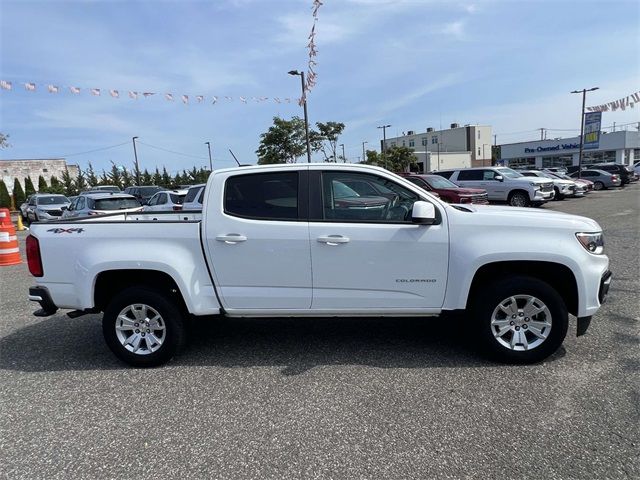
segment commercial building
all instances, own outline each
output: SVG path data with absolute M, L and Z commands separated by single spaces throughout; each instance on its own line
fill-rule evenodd
M 49 186 L 51 182 L 51 177 L 55 176 L 60 181 L 64 172 L 68 169 L 70 177 L 76 179 L 80 171 L 78 165 L 68 165 L 63 157 L 54 159 L 0 159 L 0 179 L 3 179 L 11 195 L 13 189 L 14 179 L 18 178 L 24 190 L 26 177 L 30 177 L 36 189 L 38 188 L 38 180 L 39 176 L 43 176 Z
M 449 129 L 439 130 L 432 128 L 427 128 L 425 132 L 408 131 L 405 135 L 386 139 L 386 145 L 383 140 L 381 144 L 387 147 L 398 146 L 404 146 L 415 150 L 419 166 L 423 172 L 451 168 L 457 168 L 461 167 L 491 165 L 492 151 L 491 141 L 492 137 L 492 126 L 480 125 L 466 125 L 462 127 L 454 122 Z
M 578 165 L 579 161 L 579 148 L 580 136 L 570 138 L 513 143 L 500 145 L 499 150 L 500 163 L 513 167 L 529 167 L 542 168 Z M 608 133 L 601 132 L 598 148 L 594 149 L 583 150 L 583 163 L 612 162 L 628 165 L 640 160 L 640 132 L 634 131 L 620 131 Z

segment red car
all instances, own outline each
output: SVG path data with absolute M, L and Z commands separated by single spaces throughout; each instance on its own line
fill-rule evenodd
M 427 191 L 431 193 L 437 193 L 441 199 L 449 203 L 464 204 L 489 204 L 486 190 L 482 189 L 466 188 L 459 187 L 448 179 L 437 175 L 400 173 L 403 177 Z

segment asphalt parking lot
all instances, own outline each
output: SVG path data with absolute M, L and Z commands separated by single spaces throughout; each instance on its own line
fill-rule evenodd
M 70 319 L 62 312 L 46 320 L 30 315 L 37 307 L 26 300 L 28 286 L 33 284 L 24 264 L 0 269 L 0 475 L 4 478 L 437 478 L 640 478 L 640 257 L 640 184 L 620 190 L 596 192 L 585 198 L 551 203 L 543 208 L 590 216 L 602 225 L 615 279 L 607 302 L 595 317 L 587 335 L 576 339 L 574 318 L 565 345 L 548 361 L 534 366 L 507 366 L 490 363 L 475 353 L 472 341 L 455 321 L 439 319 L 322 319 L 228 320 L 195 328 L 189 348 L 177 359 L 161 369 L 134 370 L 118 362 L 103 343 L 99 315 Z

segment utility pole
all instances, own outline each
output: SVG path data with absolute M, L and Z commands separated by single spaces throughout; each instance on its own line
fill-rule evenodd
M 383 129 L 383 136 L 382 153 L 384 160 L 385 168 L 387 168 L 386 147 L 386 128 L 392 127 L 390 126 L 392 125 L 389 124 L 385 125 L 376 127 L 379 129 Z
M 544 136 L 545 128 L 541 128 L 537 129 L 540 130 L 540 140 L 544 140 Z
M 134 153 L 136 173 L 136 183 L 139 187 L 140 185 L 140 171 L 139 167 L 135 140 L 139 137 L 135 136 L 132 139 Z
M 211 146 L 209 141 L 208 141 L 204 143 L 208 146 L 208 150 L 210 165 L 210 169 L 211 173 L 213 171 L 212 164 Z
M 362 150 L 363 154 L 362 157 L 363 161 L 366 161 L 365 146 L 368 142 L 367 141 L 363 141 L 362 144 Z
M 307 157 L 308 163 L 311 163 L 311 154 L 309 136 L 309 126 L 307 108 L 307 101 L 305 83 L 305 77 L 303 71 L 292 70 L 287 73 L 293 76 L 297 75 L 301 77 L 302 96 L 301 100 L 303 104 L 304 111 L 305 133 L 306 143 Z
M 345 149 L 345 145 L 344 144 L 340 144 L 340 145 L 342 148 L 342 153 L 343 163 L 346 163 Z
M 586 97 L 586 91 L 593 91 L 599 89 L 599 87 L 593 87 L 589 89 L 576 90 L 569 93 L 582 93 L 582 102 L 581 119 L 580 140 L 579 147 L 578 178 L 581 178 L 582 166 L 582 161 L 584 134 L 584 121 Z
M 615 128 L 616 130 L 616 122 L 613 122 L 613 124 L 612 133 L 616 131 Z

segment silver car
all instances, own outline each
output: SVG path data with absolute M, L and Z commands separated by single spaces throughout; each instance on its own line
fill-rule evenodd
M 195 185 L 189 188 L 185 197 L 183 204 L 183 210 L 187 211 L 201 211 L 203 207 L 203 200 L 206 184 L 198 184 L 200 185 Z
M 178 211 L 182 210 L 184 200 L 187 194 L 187 190 L 175 190 L 173 191 L 162 191 L 157 193 L 152 196 L 144 207 L 144 211 Z
M 591 181 L 594 183 L 594 190 L 600 190 L 615 187 L 620 187 L 622 183 L 620 177 L 616 174 L 612 174 L 606 171 L 595 169 L 589 169 L 581 171 L 581 177 Z M 570 175 L 573 178 L 578 178 L 578 172 L 575 172 Z
M 78 218 L 99 215 L 118 213 L 130 213 L 142 211 L 142 207 L 137 199 L 131 195 L 119 193 L 86 193 L 77 197 L 65 211 L 62 218 Z
M 26 210 L 26 216 L 27 220 L 37 222 L 41 221 L 56 220 L 60 219 L 64 210 L 68 207 L 70 203 L 66 196 L 58 194 L 35 194 L 30 197 Z
M 571 180 L 562 179 L 545 172 L 537 170 L 521 170 L 518 172 L 525 176 L 544 178 L 547 178 L 553 181 L 553 186 L 555 193 L 554 200 L 562 200 L 569 196 L 583 196 L 585 192 L 583 187 L 578 188 L 577 183 Z

